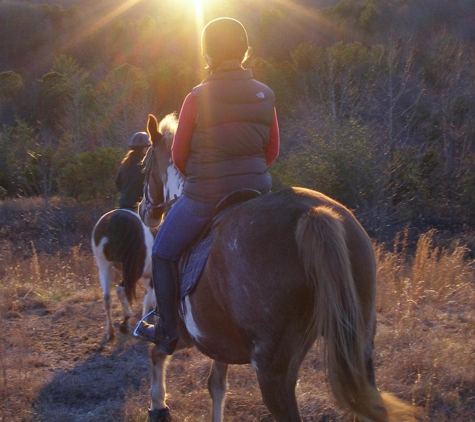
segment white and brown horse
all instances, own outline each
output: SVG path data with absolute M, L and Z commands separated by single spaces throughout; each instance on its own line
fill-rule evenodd
M 216 231 L 207 263 L 195 289 L 180 302 L 182 347 L 192 344 L 213 360 L 207 385 L 213 401 L 211 421 L 222 422 L 228 364 L 253 364 L 264 402 L 277 422 L 301 422 L 295 392 L 299 369 L 310 347 L 318 340 L 322 349 L 331 389 L 338 403 L 364 421 L 415 421 L 417 412 L 413 407 L 388 394 L 382 394 L 376 386 L 373 362 L 373 341 L 376 329 L 375 290 L 376 263 L 371 241 L 352 213 L 341 204 L 320 193 L 302 188 L 290 188 L 248 201 L 229 211 Z M 140 216 L 148 226 L 157 224 L 168 207 L 181 192 L 183 180 L 173 166 L 169 148 L 174 125 L 170 126 L 170 115 L 159 125 L 154 116 L 149 115 L 148 129 L 153 145 L 146 156 L 148 172 L 145 182 L 144 197 L 139 207 Z M 154 347 L 151 353 L 153 370 L 149 418 L 154 421 L 169 420 L 169 411 L 165 402 L 165 371 L 167 358 Z
M 151 251 L 153 243 L 153 234 L 136 213 L 125 209 L 115 209 L 103 215 L 97 222 L 92 232 L 91 239 L 91 246 L 98 269 L 99 278 L 103 291 L 103 302 L 106 315 L 106 334 L 108 339 L 112 339 L 114 335 L 114 329 L 111 319 L 111 305 L 110 286 L 113 267 L 122 273 L 122 281 L 117 287 L 117 293 L 124 312 L 124 319 L 120 325 L 121 332 L 127 332 L 131 311 L 129 304 L 135 297 L 136 284 L 141 279 L 146 292 L 144 299 L 142 312 L 145 314 L 156 307 L 156 303 L 151 278 Z

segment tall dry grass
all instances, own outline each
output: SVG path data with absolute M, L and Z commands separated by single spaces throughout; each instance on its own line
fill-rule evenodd
M 101 303 L 101 292 L 87 236 L 67 237 L 74 240 L 66 247 L 44 247 L 44 238 L 28 237 L 19 232 L 17 242 L 5 226 L 0 226 L 0 415 L 0 421 L 108 421 L 119 420 L 128 422 L 143 421 L 148 403 L 148 367 L 146 348 L 131 338 L 99 349 L 105 320 Z M 378 322 L 375 350 L 376 375 L 379 387 L 423 408 L 424 420 L 434 422 L 456 421 L 465 422 L 475 421 L 475 294 L 474 263 L 467 258 L 465 246 L 458 243 L 442 248 L 435 243 L 436 232 L 430 231 L 420 237 L 414 252 L 409 252 L 407 232 L 397 236 L 391 249 L 375 243 L 378 272 L 377 300 Z M 169 402 L 177 420 L 207 421 L 209 405 L 205 379 L 208 371 L 208 361 L 193 350 L 176 356 L 169 367 Z M 312 351 L 303 366 L 297 392 L 304 421 L 345 421 L 347 416 L 334 406 L 325 390 L 319 354 Z M 259 394 L 252 367 L 232 367 L 230 374 L 230 391 L 226 408 L 226 422 L 270 420 Z M 126 369 L 137 358 L 141 362 L 138 371 L 136 362 L 127 373 L 116 375 L 117 380 L 130 379 L 139 386 L 127 393 L 126 398 L 114 399 L 114 390 L 107 387 L 116 371 Z M 88 400 L 71 403 L 71 395 L 89 388 L 97 390 L 93 404 Z M 102 366 L 93 367 L 96 372 L 105 371 L 98 390 L 97 380 L 90 383 L 86 369 L 99 358 Z M 80 214 L 87 225 L 75 233 L 89 233 L 96 218 Z M 67 378 L 84 370 L 84 387 L 77 386 Z M 22 214 L 34 221 L 34 203 Z M 65 228 L 70 225 L 68 210 L 61 209 Z M 121 315 L 115 299 L 115 316 Z M 115 367 L 118 357 L 123 355 L 125 359 Z M 16 231 L 21 224 L 13 221 Z M 74 327 L 63 336 L 71 323 Z M 78 333 L 79 322 L 84 323 Z
M 397 237 L 392 251 L 385 250 L 382 245 L 375 245 L 378 267 L 378 289 L 377 304 L 379 319 L 376 349 L 378 354 L 377 361 L 384 362 L 378 372 L 378 378 L 385 389 L 401 394 L 414 403 L 425 408 L 428 421 L 474 421 L 475 413 L 475 298 L 474 262 L 467 259 L 467 249 L 456 241 L 451 247 L 441 248 L 434 245 L 435 230 L 431 230 L 419 238 L 415 254 L 407 254 L 407 234 Z M 410 389 L 403 387 L 410 385 Z

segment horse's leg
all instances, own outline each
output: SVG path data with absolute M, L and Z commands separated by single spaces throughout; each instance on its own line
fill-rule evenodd
M 163 354 L 154 346 L 151 351 L 152 376 L 150 393 L 151 397 L 151 405 L 149 411 L 149 422 L 164 422 L 171 421 L 170 411 L 166 404 L 166 386 L 165 382 L 166 376 L 166 368 L 171 356 Z
M 251 360 L 256 373 L 263 400 L 276 422 L 301 422 L 295 391 L 299 371 L 301 364 L 313 342 L 310 337 L 305 342 L 298 336 L 294 336 L 289 338 L 279 346 L 279 350 L 267 351 L 261 350 L 261 353 L 255 354 Z
M 146 291 L 144 298 L 142 312 L 142 316 L 145 315 L 154 309 L 155 309 L 156 305 L 156 300 L 151 279 L 152 278 L 146 277 L 141 278 L 143 284 Z M 153 323 L 153 321 L 152 321 L 148 321 L 146 322 Z
M 212 422 L 223 422 L 223 417 L 224 403 L 227 387 L 227 378 L 228 364 L 227 364 L 214 360 L 211 365 L 211 369 L 208 378 L 208 390 L 212 399 Z
M 127 333 L 128 331 L 128 326 L 131 315 L 132 315 L 128 300 L 127 300 L 124 287 L 123 282 L 118 286 L 117 287 L 117 294 L 120 301 L 121 302 L 124 313 L 124 318 L 119 327 L 121 332 L 123 333 Z
M 151 398 L 151 403 L 149 411 L 149 417 L 148 422 L 166 422 L 171 421 L 170 411 L 166 404 L 166 369 L 171 357 L 162 353 L 154 346 L 151 350 L 151 357 L 152 375 L 150 392 Z M 193 343 L 191 338 L 182 320 L 180 318 L 178 322 L 179 338 L 175 352 L 192 347 Z
M 111 316 L 111 306 L 110 285 L 110 281 L 112 268 L 112 264 L 104 259 L 105 260 L 98 260 L 98 267 L 99 277 L 101 285 L 103 292 L 103 304 L 106 315 L 106 332 L 107 340 L 111 340 L 115 337 Z
M 295 392 L 298 370 L 291 370 L 290 367 L 287 371 L 279 372 L 264 370 L 256 370 L 258 380 L 262 396 L 265 404 L 274 418 L 276 422 L 301 422 Z

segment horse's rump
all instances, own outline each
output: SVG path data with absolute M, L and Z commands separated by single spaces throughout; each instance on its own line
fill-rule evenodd
M 116 209 L 105 214 L 97 223 L 93 231 L 93 247 L 98 248 L 102 239 L 107 239 L 103 244 L 103 253 L 106 259 L 122 269 L 126 297 L 130 301 L 136 298 L 136 281 L 142 276 L 144 269 L 146 260 L 147 248 L 145 242 L 145 227 L 141 221 L 139 216 L 131 211 L 120 209 Z
M 295 190 L 289 189 L 261 197 L 246 203 L 231 211 L 217 231 L 205 272 L 199 283 L 208 285 L 199 289 L 199 299 L 193 294 L 189 300 L 200 305 L 193 309 L 194 314 L 206 313 L 207 306 L 202 306 L 202 301 L 220 304 L 214 317 L 203 315 L 208 321 L 206 325 L 214 335 L 228 336 L 227 341 L 235 343 L 235 351 L 231 353 L 236 361 L 229 359 L 230 363 L 242 363 L 251 361 L 250 351 L 256 338 L 261 338 L 263 346 L 271 350 L 277 345 L 264 341 L 265 338 L 279 338 L 278 333 L 295 338 L 296 343 L 314 341 L 317 335 L 316 326 L 311 334 L 307 328 L 315 318 L 315 286 L 309 281 L 301 259 L 301 252 L 296 239 L 296 235 L 299 219 L 315 206 L 326 205 L 334 208 L 346 218 L 353 218 L 350 212 L 337 203 L 324 196 L 315 196 L 313 191 L 303 191 L 297 194 Z M 359 257 L 362 261 L 360 268 L 367 267 L 371 271 L 373 261 L 369 258 Z M 211 348 L 203 337 L 198 341 L 208 355 Z M 366 242 L 366 235 L 362 230 L 360 242 Z M 239 328 L 230 334 L 230 324 Z M 302 332 L 306 332 L 307 338 L 302 337 Z M 360 225 L 353 225 L 356 230 Z M 210 295 L 206 300 L 203 295 Z

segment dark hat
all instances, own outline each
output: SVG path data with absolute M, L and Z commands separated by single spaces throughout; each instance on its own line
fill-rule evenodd
M 129 141 L 128 146 L 130 149 L 136 149 L 151 146 L 151 142 L 150 142 L 148 133 L 144 132 L 137 132 L 131 137 Z
M 222 61 L 229 59 L 238 59 L 242 61 L 249 47 L 247 33 L 243 25 L 237 20 L 230 18 L 219 18 L 209 22 L 203 29 L 201 37 L 201 46 L 203 58 L 208 54 L 217 64 Z

